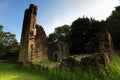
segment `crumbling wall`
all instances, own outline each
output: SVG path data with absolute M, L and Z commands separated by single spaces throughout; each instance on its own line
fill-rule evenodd
M 53 43 L 48 45 L 49 47 L 48 46 L 49 59 L 52 61 L 61 61 L 62 59 L 63 58 L 69 56 L 69 48 L 67 43 L 61 42 L 55 42 L 57 43 Z
M 110 69 L 109 68 L 109 65 L 107 61 L 108 61 L 109 58 L 107 57 L 108 55 L 107 54 L 103 55 L 105 54 L 101 54 L 97 53 L 99 54 L 96 54 L 92 55 L 94 54 L 84 55 L 76 55 L 70 56 L 66 58 L 63 58 L 60 65 L 60 68 L 67 68 L 71 70 L 74 70 L 79 67 L 84 68 L 92 68 L 90 67 L 95 68 L 99 68 L 100 67 L 106 70 Z
M 93 54 L 85 55 L 86 54 L 80 55 L 75 55 L 66 57 L 68 58 L 63 58 L 61 62 L 61 67 L 66 67 L 70 69 L 71 70 L 72 70 L 77 67 L 81 67 L 80 66 L 87 68 L 88 67 L 94 67 L 98 68 L 96 67 L 101 67 L 105 69 L 107 72 L 109 68 L 110 59 L 111 59 L 113 55 L 112 56 L 113 52 L 114 48 L 113 49 L 112 36 L 111 38 L 110 33 L 106 32 L 108 33 L 99 35 L 99 45 L 98 43 L 99 48 L 99 52 L 97 52 Z
M 35 5 L 30 5 L 29 9 L 26 9 L 24 14 L 24 18 L 23 22 L 22 31 L 20 45 L 20 51 L 19 58 L 19 62 L 26 62 L 28 59 L 28 51 L 29 37 L 30 32 L 31 20 L 31 16 L 32 12 L 30 8 L 34 6 Z
M 23 24 L 22 31 L 21 40 L 20 47 L 19 62 L 28 63 L 35 63 L 35 62 L 47 59 L 47 55 L 45 54 L 46 52 L 45 43 L 46 39 L 46 35 L 42 27 L 43 26 L 40 26 L 37 24 L 36 23 L 37 10 L 37 6 L 33 5 L 35 4 L 30 4 L 29 9 L 26 9 L 25 12 Z
M 36 54 L 37 54 L 35 58 L 36 59 L 41 60 L 39 61 L 43 60 L 47 60 L 48 59 L 47 56 L 47 50 L 46 39 L 46 35 L 44 29 L 42 28 L 43 27 L 37 24 L 36 27 L 36 33 L 35 40 L 36 50 Z

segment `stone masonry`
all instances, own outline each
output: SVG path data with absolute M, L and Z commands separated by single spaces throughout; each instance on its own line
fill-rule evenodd
M 37 10 L 37 6 L 33 5 L 35 4 L 30 4 L 29 8 L 25 10 L 23 25 L 22 30 L 21 41 L 20 45 L 19 62 L 25 63 L 23 64 L 29 63 L 33 63 L 33 64 L 39 61 L 44 61 L 49 59 L 51 61 L 57 61 L 61 62 L 61 66 L 64 67 L 70 67 L 68 68 L 73 69 L 74 67 L 83 65 L 86 66 L 96 66 L 94 67 L 100 66 L 104 67 L 104 69 L 108 70 L 109 66 L 109 63 L 112 58 L 113 48 L 112 38 L 108 32 L 105 34 L 100 34 L 98 38 L 98 42 L 97 46 L 98 50 L 97 51 L 96 46 L 91 47 L 94 42 L 92 41 L 87 44 L 89 50 L 87 51 L 91 52 L 91 48 L 92 50 L 94 47 L 95 51 L 94 54 L 85 55 L 74 55 L 70 56 L 69 52 L 69 48 L 68 44 L 63 42 L 59 42 L 59 41 L 54 43 L 48 44 L 47 45 L 46 39 L 46 35 L 44 30 L 41 26 L 36 23 Z
M 43 28 L 41 28 L 43 27 L 37 24 L 36 23 L 37 8 L 38 7 L 33 4 L 30 4 L 29 9 L 26 9 L 25 11 L 23 25 L 22 30 L 21 41 L 20 46 L 19 61 L 20 62 L 26 63 L 29 62 L 35 63 L 35 62 L 43 60 L 47 60 L 46 49 L 46 45 L 45 43 L 46 39 L 46 35 Z
M 49 54 L 48 58 L 49 56 L 49 60 L 53 61 L 57 61 L 59 62 L 63 59 L 61 58 L 64 58 L 69 56 L 69 48 L 67 43 L 58 41 L 58 42 L 53 43 L 48 45 L 48 56 Z
M 66 67 L 70 69 L 74 69 L 74 68 L 79 66 L 88 67 L 92 66 L 93 67 L 98 68 L 96 67 L 101 67 L 105 69 L 107 72 L 109 69 L 109 65 L 111 58 L 112 60 L 113 55 L 114 51 L 113 53 L 114 50 L 113 45 L 112 38 L 110 34 L 110 33 L 107 32 L 106 34 L 100 34 L 99 37 L 99 46 L 98 44 L 99 48 L 99 52 L 97 52 L 93 54 L 86 54 L 76 55 L 68 56 L 67 58 L 63 58 L 60 65 L 61 69 L 62 67 Z

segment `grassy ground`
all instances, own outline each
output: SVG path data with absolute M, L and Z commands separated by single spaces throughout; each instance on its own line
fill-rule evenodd
M 80 69 L 82 68 L 77 69 L 74 71 L 70 72 L 70 71 L 66 69 L 58 70 L 52 70 L 54 69 L 48 70 L 36 70 L 29 68 L 23 67 L 25 66 L 20 66 L 15 64 L 7 63 L 0 63 L 0 80 L 120 80 L 120 58 L 119 56 L 115 56 L 113 60 L 110 65 L 110 69 L 108 73 L 107 73 L 102 69 L 88 68 L 90 69 Z
M 0 80 L 46 80 L 44 72 L 43 71 L 43 75 L 41 70 L 41 72 L 39 72 L 35 70 L 29 69 L 31 68 L 26 68 L 22 66 L 19 66 L 15 64 L 7 63 L 0 63 Z
M 42 62 L 37 62 L 37 64 L 49 65 L 59 64 L 59 62 L 55 62 L 45 61 L 40 61 Z

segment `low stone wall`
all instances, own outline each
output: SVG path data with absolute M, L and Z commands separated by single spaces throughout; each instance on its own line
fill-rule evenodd
M 108 70 L 109 66 L 109 57 L 108 53 L 103 53 L 105 54 L 96 54 L 92 55 L 94 54 L 88 55 L 78 55 L 70 56 L 66 58 L 63 58 L 60 65 L 60 68 L 69 68 L 71 70 L 75 69 L 77 67 L 82 67 L 86 68 L 91 67 L 97 67 L 95 68 L 100 67 L 101 67 L 105 69 L 106 70 Z
M 109 62 L 110 64 L 109 58 L 109 54 L 107 53 L 103 53 L 105 54 L 98 54 L 84 55 L 78 55 L 68 56 L 67 58 L 63 58 L 61 62 L 57 64 L 48 64 L 50 65 L 46 64 L 40 64 L 26 63 L 28 67 L 29 66 L 32 67 L 34 69 L 59 69 L 66 68 L 70 70 L 74 70 L 76 68 L 80 67 L 81 68 L 85 68 L 85 69 L 90 67 L 95 68 L 99 68 L 100 67 L 106 70 L 107 72 L 109 68 Z

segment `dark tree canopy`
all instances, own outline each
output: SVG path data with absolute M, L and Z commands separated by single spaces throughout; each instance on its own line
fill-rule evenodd
M 5 55 L 7 53 L 13 53 L 19 50 L 19 45 L 15 37 L 16 37 L 15 34 L 13 34 L 9 32 L 4 32 L 3 30 L 3 26 L 0 26 L 0 56 Z
M 89 43 L 91 43 L 89 42 L 95 40 L 97 36 L 100 32 L 101 30 L 100 22 L 93 19 L 92 18 L 90 19 L 86 17 L 87 18 L 82 17 L 84 18 L 79 18 L 73 22 L 71 26 L 70 39 L 70 53 L 76 53 L 74 54 L 79 53 L 86 53 L 87 52 L 86 48 L 86 44 Z M 95 44 L 97 44 L 96 42 Z
M 51 42 L 61 41 L 69 43 L 69 48 L 70 48 L 69 50 L 71 54 L 72 54 L 89 53 L 87 52 L 93 53 L 99 51 L 99 35 L 102 34 L 106 34 L 104 33 L 109 32 L 111 35 L 112 36 L 115 49 L 116 50 L 120 50 L 120 36 L 119 38 L 120 32 L 120 6 L 119 6 L 115 8 L 117 9 L 116 10 L 112 12 L 111 16 L 110 16 L 104 21 L 98 21 L 92 18 L 82 17 L 84 18 L 78 18 L 77 20 L 73 21 L 72 25 L 70 27 L 67 25 L 62 26 L 55 29 L 55 32 L 50 34 L 48 37 L 48 41 Z
M 55 28 L 55 31 L 53 33 L 49 34 L 48 38 L 48 42 L 51 43 L 58 42 L 56 41 L 68 42 L 68 39 L 70 28 L 68 25 L 63 25 L 63 26 Z
M 108 30 L 111 34 L 113 38 L 113 40 L 114 46 L 116 50 L 120 50 L 120 6 L 116 7 L 116 10 L 112 12 L 112 15 L 107 18 L 106 23 L 106 30 Z
M 2 38 L 3 32 L 3 26 L 0 25 L 0 44 L 2 42 Z

